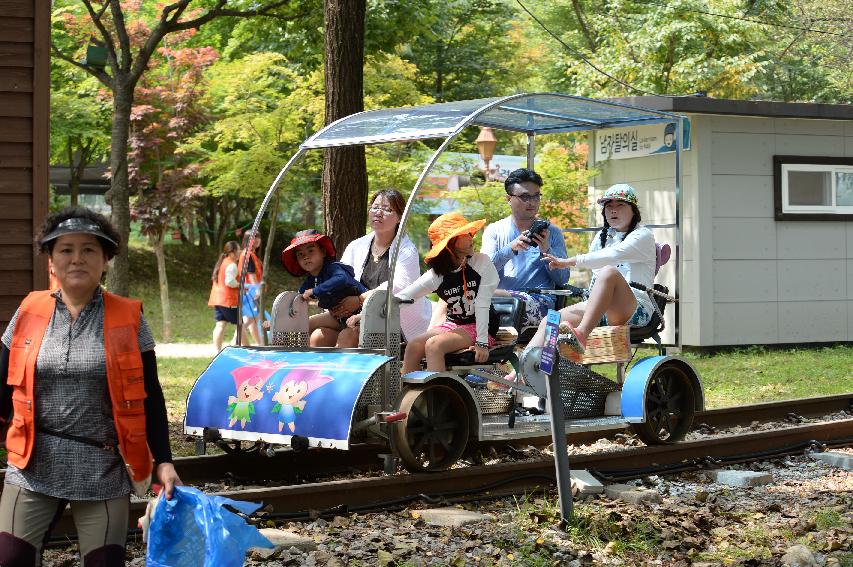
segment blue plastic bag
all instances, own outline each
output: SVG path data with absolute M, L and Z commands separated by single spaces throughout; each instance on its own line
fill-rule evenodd
M 260 504 L 238 501 L 216 496 L 209 496 L 194 488 L 176 485 L 171 501 L 161 497 L 156 506 L 153 519 L 149 527 L 146 563 L 147 567 L 241 567 L 244 563 L 246 551 L 253 546 L 271 548 L 275 546 L 253 526 L 246 523 L 244 519 L 224 508 L 225 504 L 245 514 L 251 514 L 259 508 Z
M 260 290 L 261 284 L 245 284 L 242 299 L 242 316 L 247 317 L 257 318 L 259 314 L 258 300 L 260 295 Z

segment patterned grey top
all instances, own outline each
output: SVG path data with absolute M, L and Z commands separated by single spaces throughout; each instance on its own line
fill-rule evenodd
M 35 398 L 35 422 L 46 429 L 118 445 L 107 381 L 103 331 L 104 306 L 100 288 L 72 325 L 70 314 L 59 292 L 52 294 L 57 298 L 56 307 L 45 334 L 36 363 Z M 132 492 L 132 486 L 122 459 L 118 454 L 90 445 L 36 431 L 33 455 L 26 469 L 18 469 L 9 463 L 4 481 L 46 495 L 71 500 L 104 500 L 124 496 Z M 139 329 L 138 342 L 141 353 L 152 349 L 155 345 L 151 332 L 143 316 Z M 16 312 L 2 337 L 3 345 L 10 347 L 18 312 Z

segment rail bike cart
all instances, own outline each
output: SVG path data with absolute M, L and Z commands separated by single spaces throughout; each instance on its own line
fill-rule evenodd
M 447 372 L 416 371 L 401 377 L 401 337 L 398 299 L 383 290 L 371 294 L 363 308 L 358 349 L 308 348 L 308 305 L 290 290 L 276 297 L 272 310 L 272 347 L 227 347 L 217 355 L 195 383 L 188 397 L 184 432 L 206 441 L 253 442 L 253 447 L 269 451 L 273 445 L 346 449 L 355 443 L 385 444 L 409 471 L 436 471 L 451 467 L 472 443 L 540 437 L 550 434 L 549 416 L 519 410 L 521 399 L 545 398 L 547 376 L 539 367 L 540 353 L 535 349 L 518 361 L 515 338 L 523 302 L 508 298 L 494 298 L 509 340 L 492 349 L 487 363 L 474 364 L 471 352 L 449 354 Z M 685 359 L 666 355 L 659 336 L 666 304 L 677 300 L 680 281 L 681 147 L 675 144 L 675 224 L 650 226 L 675 229 L 675 287 L 672 293 L 658 283 L 651 292 L 660 310 L 647 328 L 601 327 L 589 336 L 587 352 L 581 358 L 562 348 L 556 360 L 566 432 L 630 425 L 645 443 L 672 443 L 684 438 L 696 412 L 704 408 L 703 388 L 695 370 Z M 341 119 L 309 137 L 278 175 L 263 200 L 253 226 L 256 231 L 283 177 L 308 151 L 332 147 L 437 139 L 442 141 L 426 163 L 410 195 L 401 219 L 400 234 L 404 233 L 421 186 L 442 152 L 469 125 L 523 133 L 527 136 L 527 161 L 532 168 L 535 139 L 538 135 L 656 123 L 676 123 L 681 133 L 681 117 L 675 114 L 560 94 L 542 93 L 363 112 Z M 659 354 L 636 361 L 626 373 L 632 345 L 651 337 L 658 343 Z M 616 364 L 616 380 L 610 380 L 593 370 L 596 364 Z M 392 245 L 389 280 L 393 282 L 400 237 Z M 665 345 L 680 348 L 679 309 L 675 302 L 675 344 Z M 508 364 L 518 368 L 524 380 L 506 381 Z

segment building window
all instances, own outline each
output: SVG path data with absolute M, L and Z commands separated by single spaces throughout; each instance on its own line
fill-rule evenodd
M 777 220 L 853 220 L 853 158 L 831 158 L 808 156 L 774 156 L 774 184 L 775 216 Z

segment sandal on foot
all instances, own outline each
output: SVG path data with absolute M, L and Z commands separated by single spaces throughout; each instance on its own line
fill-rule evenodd
M 587 346 L 587 342 L 586 338 L 582 338 L 577 332 L 576 328 L 571 326 L 569 323 L 566 323 L 569 328 L 571 333 L 574 338 L 581 353 L 585 352 Z

